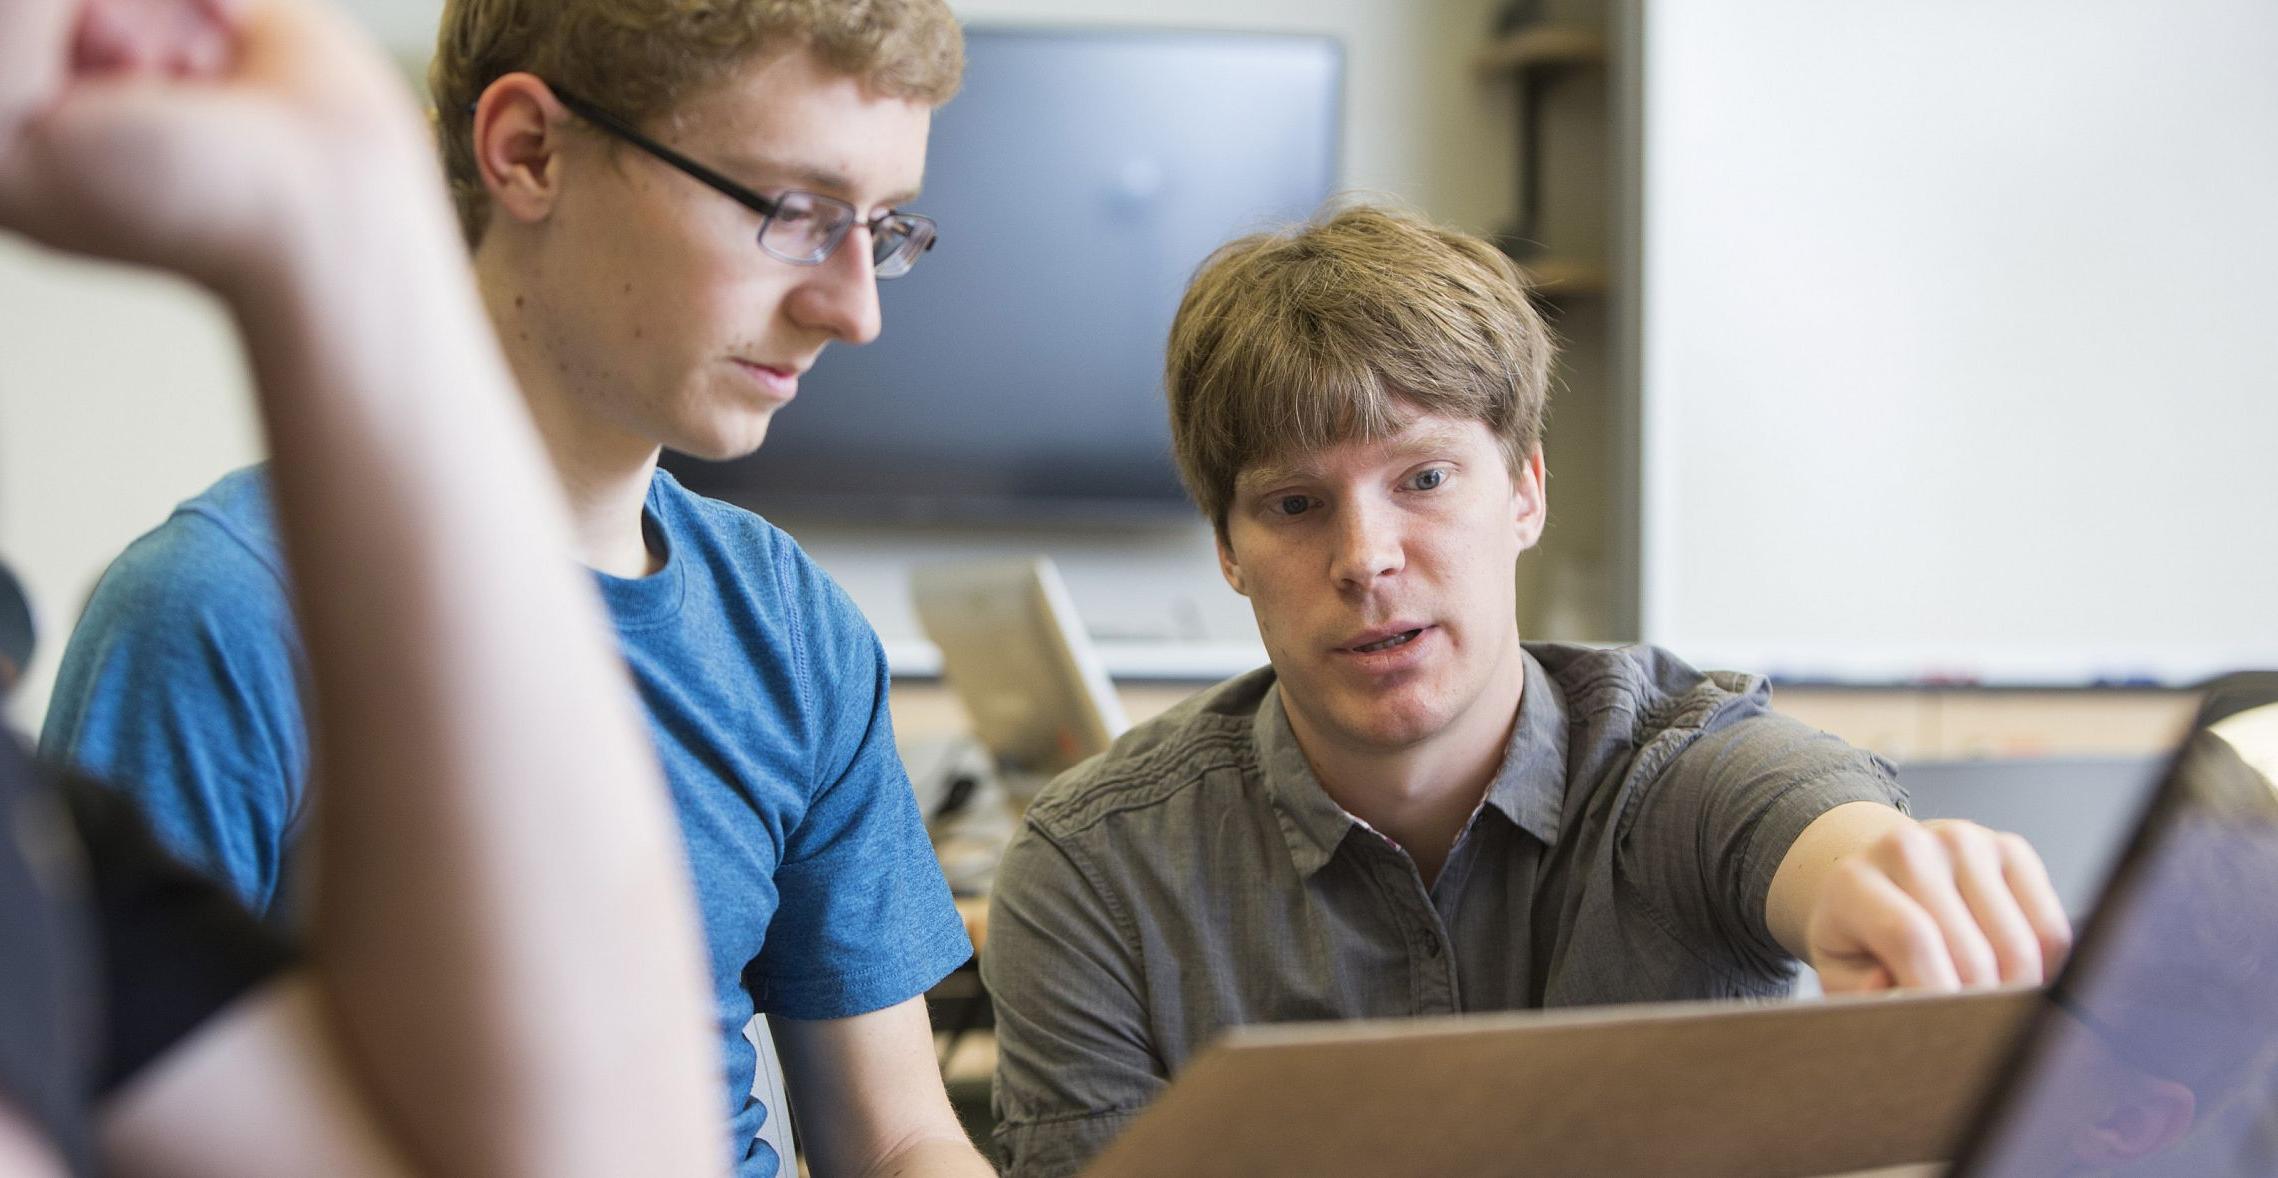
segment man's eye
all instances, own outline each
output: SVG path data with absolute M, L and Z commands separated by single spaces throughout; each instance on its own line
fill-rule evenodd
M 1298 515 L 1309 509 L 1311 502 L 1308 497 L 1301 495 L 1288 495 L 1277 498 L 1272 505 L 1275 513 L 1285 516 L 1293 516 Z
M 1431 468 L 1418 473 L 1411 481 L 1414 489 L 1427 491 L 1435 489 L 1446 481 L 1448 471 L 1438 468 Z

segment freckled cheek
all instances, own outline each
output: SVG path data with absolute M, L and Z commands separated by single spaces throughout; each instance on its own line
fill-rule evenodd
M 1351 626 L 1350 617 L 1339 604 L 1313 601 L 1285 604 L 1280 634 L 1284 645 L 1309 657 L 1317 657 L 1324 653 L 1328 645 Z
M 1303 628 L 1300 612 L 1306 603 L 1293 597 L 1286 587 L 1270 574 L 1261 577 L 1254 568 L 1247 580 L 1249 591 L 1248 597 L 1259 630 L 1262 643 L 1273 653 L 1291 649 L 1289 637 L 1293 630 Z
M 792 323 L 812 323 L 814 315 L 793 313 L 794 302 L 804 297 L 802 280 L 808 276 L 804 271 L 795 273 L 765 275 L 761 280 L 749 280 L 726 289 L 725 298 L 737 321 L 756 329 L 763 329 L 785 321 Z
M 1270 598 L 1259 593 L 1254 585 L 1249 599 L 1253 614 L 1259 629 L 1261 641 L 1270 651 L 1282 649 L 1284 645 L 1282 637 L 1285 631 L 1280 610 Z
M 748 257 L 738 250 L 715 248 L 683 253 L 671 262 L 657 264 L 645 276 L 644 302 L 657 309 L 671 307 L 680 318 L 728 319 L 748 314 L 748 308 L 764 299 L 770 287 L 764 281 L 767 260 L 754 249 Z

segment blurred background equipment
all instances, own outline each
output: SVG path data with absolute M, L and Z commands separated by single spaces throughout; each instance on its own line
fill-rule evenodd
M 36 633 L 28 596 L 19 580 L 5 563 L 0 563 L 0 700 L 10 694 L 30 661 L 35 648 Z
M 879 286 L 886 331 L 875 343 L 837 351 L 803 379 L 802 395 L 760 455 L 727 464 L 667 460 L 687 485 L 770 515 L 877 520 L 1069 520 L 1186 525 L 1193 517 L 1172 465 L 1161 387 L 1162 347 L 1186 281 L 1199 262 L 1230 237 L 1309 217 L 1337 181 L 1343 50 L 1328 36 L 1216 32 L 972 29 L 965 89 L 935 116 L 921 208 L 943 226 L 940 242 L 911 277 Z
M 943 674 L 969 717 L 974 734 L 1022 802 L 1052 776 L 1103 750 L 1128 727 L 1125 711 L 1091 645 L 1051 559 L 1043 557 L 922 566 L 913 573 L 912 592 L 925 633 L 941 650 Z

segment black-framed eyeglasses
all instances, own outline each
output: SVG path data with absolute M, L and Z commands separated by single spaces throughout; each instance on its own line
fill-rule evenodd
M 756 192 L 654 140 L 621 119 L 557 87 L 553 94 L 564 106 L 584 120 L 762 215 L 757 244 L 770 256 L 795 265 L 816 266 L 832 255 L 858 221 L 858 212 L 852 204 L 831 196 L 793 189 L 774 199 Z M 892 279 L 907 273 L 920 256 L 932 248 L 939 234 L 935 222 L 922 215 L 893 211 L 878 213 L 865 223 L 870 235 L 872 264 L 877 279 Z

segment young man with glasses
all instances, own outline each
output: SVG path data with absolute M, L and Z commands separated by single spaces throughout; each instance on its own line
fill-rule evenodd
M 751 453 L 828 343 L 867 343 L 881 329 L 875 279 L 904 274 L 932 240 L 933 225 L 898 208 L 917 194 L 932 109 L 954 92 L 962 67 L 961 35 L 941 0 L 759 0 L 695 7 L 654 0 L 455 0 L 447 6 L 432 76 L 446 166 L 486 307 L 571 505 L 575 556 L 594 571 L 632 669 L 678 809 L 705 922 L 739 1173 L 766 1176 L 789 1164 L 760 1134 L 783 1114 L 750 1096 L 758 1059 L 744 1032 L 755 1013 L 768 1014 L 815 1173 L 988 1174 L 949 1110 L 936 1067 L 922 993 L 970 955 L 892 743 L 882 649 L 848 598 L 783 535 L 750 513 L 690 494 L 655 466 L 661 446 L 716 460 Z M 294 869 L 289 850 L 316 795 L 297 681 L 303 666 L 262 470 L 233 473 L 132 546 L 106 574 L 69 646 L 43 737 L 43 752 L 133 789 L 165 840 L 264 909 L 280 902 Z

